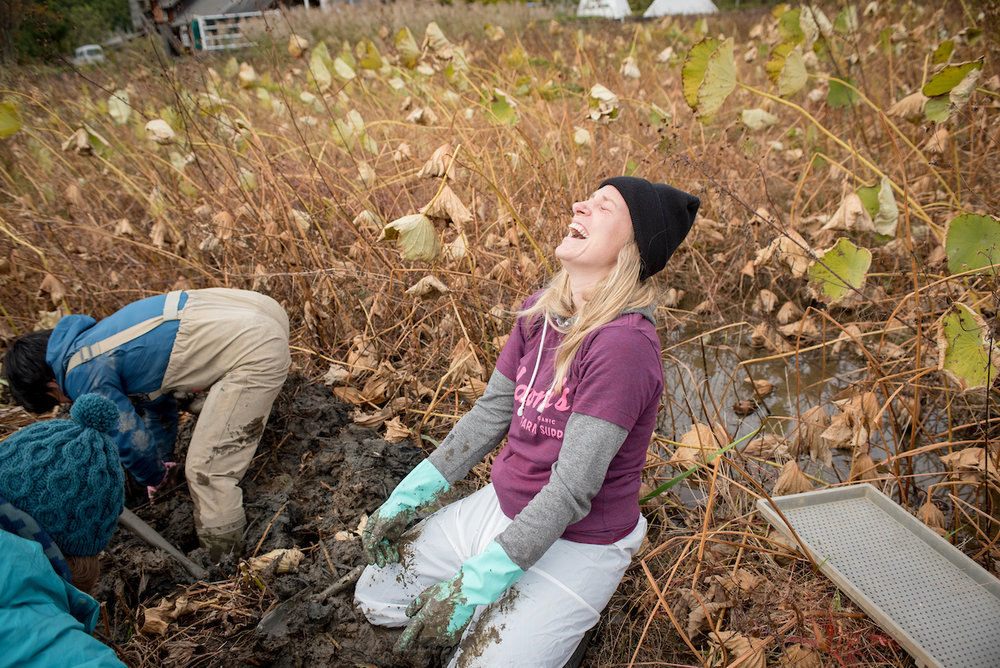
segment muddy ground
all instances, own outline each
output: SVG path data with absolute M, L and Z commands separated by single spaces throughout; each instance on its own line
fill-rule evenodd
M 388 443 L 371 430 L 355 426 L 349 418 L 350 407 L 339 402 L 327 387 L 294 376 L 287 382 L 274 407 L 258 451 L 242 485 L 248 521 L 247 545 L 243 560 L 228 560 L 214 567 L 198 547 L 192 521 L 192 503 L 183 482 L 153 505 L 134 484 L 127 493 L 127 505 L 177 547 L 211 571 L 207 581 L 196 581 L 173 560 L 119 527 L 104 555 L 102 578 L 93 594 L 106 607 L 97 632 L 131 666 L 329 665 L 334 666 L 439 666 L 441 652 L 426 650 L 402 656 L 391 651 L 399 631 L 373 628 L 353 606 L 353 586 L 321 602 L 310 598 L 364 562 L 360 541 L 355 532 L 363 515 L 374 512 L 400 479 L 424 456 L 411 442 Z M 277 548 L 298 548 L 306 554 L 295 572 L 250 571 L 245 559 Z M 267 634 L 257 628 L 262 616 L 278 602 L 288 600 L 287 630 Z M 150 617 L 163 614 L 146 612 L 165 600 L 166 628 L 141 630 Z M 183 413 L 177 456 L 182 457 L 194 418 Z

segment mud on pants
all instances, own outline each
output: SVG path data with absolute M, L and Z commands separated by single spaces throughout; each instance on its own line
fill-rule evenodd
M 449 665 L 457 667 L 470 666 L 531 666 L 563 668 L 587 630 L 596 624 L 603 609 L 612 596 L 645 535 L 646 521 L 642 517 L 629 535 L 610 545 L 583 544 L 560 539 L 493 604 L 478 608 Z M 404 612 L 409 602 L 429 586 L 451 578 L 467 559 L 485 550 L 489 543 L 512 522 L 503 513 L 491 484 L 473 494 L 443 508 L 404 534 L 400 541 L 401 562 L 367 567 L 356 585 L 355 600 L 371 624 L 400 628 L 411 621 Z
M 192 291 L 181 313 L 179 328 L 163 380 L 164 390 L 209 389 L 192 435 L 186 458 L 185 472 L 194 505 L 194 521 L 199 538 L 205 547 L 240 548 L 246 522 L 241 490 L 238 486 L 254 455 L 274 401 L 286 378 L 290 363 L 288 318 L 281 306 L 270 297 L 249 291 L 218 289 Z

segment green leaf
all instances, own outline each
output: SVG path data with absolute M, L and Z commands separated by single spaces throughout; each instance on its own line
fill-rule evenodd
M 433 262 L 441 256 L 440 240 L 431 220 L 425 214 L 411 214 L 400 218 L 389 223 L 383 228 L 379 241 L 383 240 L 396 241 L 404 260 Z
M 692 47 L 687 56 L 682 66 L 682 91 L 686 101 L 691 108 L 696 110 L 698 105 L 698 90 L 705 78 L 709 56 L 719 47 L 720 42 L 712 38 L 706 38 Z
M 262 108 L 267 109 L 273 109 L 273 101 L 272 97 L 267 89 L 262 87 L 256 88 L 256 96 Z
M 856 193 L 861 200 L 867 211 L 870 217 L 874 218 L 879 209 L 879 185 L 863 186 L 857 188 Z
M 775 47 L 771 53 L 771 57 L 765 65 L 766 71 L 773 82 L 777 84 L 780 97 L 787 97 L 802 89 L 807 81 L 807 75 L 801 51 L 795 44 L 784 42 Z
M 934 64 L 940 64 L 947 63 L 951 56 L 954 50 L 954 41 L 949 39 L 944 41 L 937 47 L 933 53 L 933 60 Z
M 258 186 L 257 178 L 254 172 L 243 167 L 240 167 L 238 177 L 238 181 L 241 188 L 246 191 L 251 192 L 256 191 Z
M 928 120 L 933 122 L 942 123 L 948 119 L 952 110 L 950 101 L 946 96 L 931 98 L 926 101 L 924 108 L 924 117 Z
M 778 21 L 778 30 L 783 42 L 788 42 L 794 44 L 802 43 L 806 38 L 801 26 L 801 10 L 797 8 L 785 12 Z
M 956 303 L 942 319 L 939 324 L 937 339 L 939 354 L 939 368 L 944 371 L 964 389 L 979 388 L 989 386 L 997 376 L 998 353 L 984 340 L 985 324 L 980 316 L 964 304 Z
M 889 177 L 883 175 L 877 197 L 878 209 L 873 216 L 873 223 L 877 234 L 888 237 L 895 238 L 898 225 L 899 213 Z
M 0 103 L 0 138 L 5 137 L 19 130 L 22 126 L 22 120 L 16 106 L 11 103 Z
M 128 121 L 132 110 L 129 101 L 129 94 L 127 90 L 119 89 L 114 92 L 108 99 L 108 113 L 111 117 L 114 123 L 118 125 L 125 125 Z
M 34 139 L 29 137 L 27 144 L 28 149 L 33 159 L 42 170 L 46 171 L 51 170 L 54 164 L 53 154 L 48 146 Z M 2 110 L 0 110 L 0 116 L 2 116 Z M 2 120 L 0 120 L 0 126 L 2 126 Z M 0 133 L 1 138 L 3 133 Z
M 981 58 L 977 60 L 953 65 L 948 65 L 932 76 L 930 80 L 923 86 L 922 91 L 928 98 L 948 93 L 961 82 L 970 71 L 974 69 L 982 70 L 985 61 Z
M 228 101 L 215 93 L 204 92 L 198 94 L 196 100 L 196 105 L 199 112 L 208 115 L 215 115 L 222 111 Z
M 461 47 L 455 46 L 452 52 L 452 58 L 445 68 L 445 75 L 449 82 L 460 90 L 464 90 L 467 86 L 467 81 L 465 74 L 470 69 L 464 51 Z
M 400 57 L 401 62 L 408 68 L 413 68 L 416 64 L 421 54 L 421 52 L 412 34 L 405 25 L 397 34 L 395 38 L 395 45 Z
M 377 144 L 366 131 L 359 138 L 359 143 L 363 150 L 373 155 L 378 155 L 378 148 Z
M 834 22 L 834 28 L 838 33 L 846 35 L 858 31 L 858 23 L 857 8 L 853 5 L 849 5 L 842 10 L 837 16 Z
M 834 109 L 847 107 L 855 104 L 858 99 L 858 94 L 855 89 L 851 87 L 856 85 L 853 79 L 848 78 L 847 82 L 850 86 L 846 85 L 838 79 L 829 79 L 829 88 L 827 98 L 827 105 Z
M 311 52 L 309 64 L 310 74 L 318 89 L 322 92 L 329 90 L 332 85 L 332 79 L 331 70 L 333 66 L 333 62 L 331 58 L 325 42 L 320 42 Z
M 487 105 L 490 112 L 490 120 L 496 124 L 514 124 L 519 120 L 516 109 L 517 105 L 516 101 L 503 91 L 497 88 L 493 88 L 487 92 Z
M 357 65 L 350 43 L 346 40 L 344 40 L 340 49 L 339 58 L 342 60 L 353 70 Z
M 113 152 L 113 150 L 109 142 L 87 125 L 84 123 L 83 128 L 86 133 L 92 147 L 95 152 L 102 157 L 108 158 Z
M 183 172 L 187 164 L 187 160 L 179 153 L 175 151 L 171 151 L 169 154 L 169 159 L 173 167 L 179 172 Z
M 648 118 L 650 125 L 656 126 L 669 123 L 673 118 L 671 113 L 663 109 L 655 104 L 651 103 Z
M 740 121 L 751 130 L 756 131 L 763 130 L 776 124 L 779 120 L 777 116 L 762 109 L 749 109 L 741 111 L 740 116 Z
M 861 186 L 855 192 L 861 200 L 872 220 L 876 233 L 884 237 L 894 238 L 897 232 L 899 213 L 898 207 L 888 176 L 883 176 L 880 184 L 872 186 Z
M 995 275 L 1000 264 L 1000 220 L 989 215 L 965 214 L 954 218 L 948 223 L 945 242 L 945 250 L 948 260 L 949 271 L 953 274 L 984 269 Z
M 182 194 L 191 199 L 196 199 L 201 193 L 197 186 L 187 179 L 185 179 L 180 182 L 179 188 Z
M 380 54 L 374 44 L 370 39 L 366 38 L 358 43 L 357 52 L 358 50 L 358 61 L 361 68 L 371 70 L 377 70 L 381 68 L 383 62 Z
M 337 77 L 342 80 L 348 81 L 355 78 L 356 74 L 353 68 L 344 60 L 339 56 L 333 60 L 334 71 Z
M 368 148 L 364 142 L 366 136 L 365 131 L 365 125 L 360 113 L 355 110 L 350 110 L 345 119 L 335 119 L 333 126 L 334 130 L 332 138 L 335 143 L 346 148 L 350 151 L 361 141 L 364 148 Z
M 722 41 L 706 37 L 692 48 L 682 66 L 682 79 L 684 96 L 690 107 L 697 112 L 699 120 L 706 120 L 715 114 L 735 87 L 736 79 L 733 55 L 734 45 L 733 37 Z
M 871 252 L 864 248 L 857 247 L 846 238 L 842 237 L 830 248 L 818 253 L 818 259 L 811 264 L 807 271 L 811 288 L 818 298 L 834 305 L 852 289 L 857 290 L 863 285 L 872 257 Z

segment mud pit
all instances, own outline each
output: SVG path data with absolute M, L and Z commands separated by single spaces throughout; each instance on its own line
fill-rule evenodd
M 353 585 L 320 603 L 311 599 L 364 561 L 360 539 L 355 533 L 362 515 L 375 511 L 398 481 L 424 456 L 420 450 L 407 442 L 391 444 L 370 430 L 354 425 L 348 416 L 349 406 L 339 402 L 327 387 L 296 377 L 289 379 L 276 402 L 255 457 L 242 484 L 248 527 L 244 559 L 276 549 L 296 547 L 306 553 L 296 571 L 278 575 L 273 568 L 256 574 L 237 559 L 213 567 L 197 544 L 192 518 L 192 504 L 184 483 L 151 506 L 134 483 L 127 493 L 127 506 L 175 545 L 211 572 L 207 581 L 197 582 L 177 563 L 119 527 L 102 559 L 103 575 L 93 595 L 106 606 L 97 632 L 129 666 L 335 665 L 394 666 L 440 666 L 441 654 L 428 649 L 399 656 L 391 651 L 399 631 L 373 628 L 353 606 Z M 287 632 L 268 634 L 256 629 L 262 617 L 277 602 L 287 600 Z M 156 613 L 143 613 L 167 598 L 167 624 L 156 630 L 139 631 Z M 182 458 L 195 419 L 182 419 L 177 451 Z

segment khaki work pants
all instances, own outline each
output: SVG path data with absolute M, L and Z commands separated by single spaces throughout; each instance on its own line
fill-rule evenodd
M 161 389 L 165 392 L 208 389 L 208 394 L 194 429 L 186 459 L 185 473 L 194 504 L 195 526 L 200 537 L 225 534 L 243 528 L 246 523 L 239 483 L 249 467 L 275 399 L 286 378 L 290 363 L 288 318 L 281 306 L 271 298 L 254 292 L 220 288 L 188 291 L 188 301 L 181 311 L 179 327 Z

